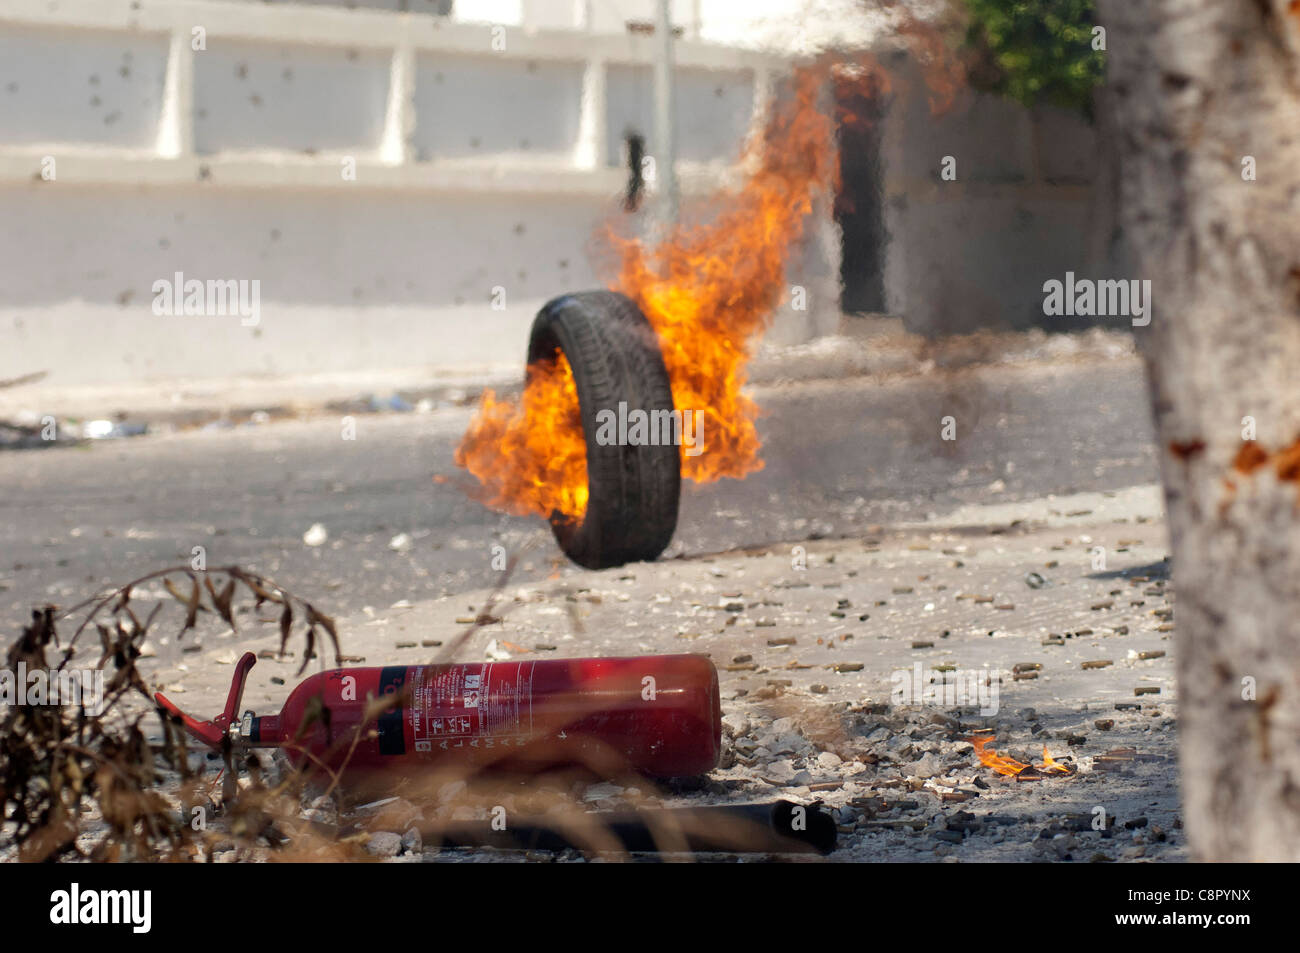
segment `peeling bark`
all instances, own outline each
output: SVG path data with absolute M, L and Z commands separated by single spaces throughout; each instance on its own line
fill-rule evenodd
M 1149 327 L 1134 329 L 1148 370 L 1173 547 L 1181 766 L 1187 831 L 1193 855 L 1198 860 L 1300 860 L 1300 467 L 1295 464 L 1300 427 L 1300 5 L 1295 0 L 1098 0 L 1107 31 L 1109 103 L 1119 131 L 1121 222 L 1135 277 L 1153 281 L 1154 314 Z M 1257 181 L 1243 181 L 1242 159 L 1255 159 Z M 1252 417 L 1257 435 L 1244 429 Z

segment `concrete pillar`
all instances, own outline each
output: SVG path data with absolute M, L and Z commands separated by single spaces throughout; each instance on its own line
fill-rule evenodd
M 175 158 L 192 154 L 194 149 L 193 101 L 194 81 L 194 67 L 191 32 L 183 28 L 176 28 L 170 36 L 161 114 L 156 145 L 158 155 L 165 158 Z
M 412 45 L 404 38 L 395 47 L 391 58 L 390 79 L 384 126 L 380 148 L 380 161 L 390 165 L 402 165 L 412 160 L 411 137 L 415 130 L 416 114 L 414 106 L 416 59 Z
M 606 61 L 599 57 L 593 57 L 587 61 L 583 74 L 579 128 L 574 160 L 577 167 L 587 169 L 600 169 L 604 164 L 607 132 Z

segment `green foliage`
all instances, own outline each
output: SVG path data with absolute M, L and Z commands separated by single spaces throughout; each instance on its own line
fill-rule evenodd
M 1093 49 L 1093 29 L 1097 24 L 1093 0 L 963 0 L 971 17 L 966 43 L 976 52 L 979 66 L 971 72 L 973 81 L 981 88 L 1004 95 L 1025 105 L 1044 103 L 1090 113 L 1091 91 L 1103 78 L 1105 52 Z

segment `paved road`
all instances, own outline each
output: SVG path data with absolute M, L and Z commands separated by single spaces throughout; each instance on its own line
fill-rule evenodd
M 425 415 L 361 416 L 356 441 L 343 441 L 338 421 L 322 419 L 106 442 L 83 447 L 0 453 L 0 632 L 15 633 L 31 605 L 47 601 L 69 605 L 104 587 L 189 558 L 193 547 L 205 546 L 210 566 L 233 562 L 258 570 L 338 614 L 491 585 L 491 546 L 527 547 L 518 579 L 544 577 L 561 558 L 541 521 L 500 516 L 470 502 L 452 485 L 432 483 L 433 474 L 457 475 L 451 455 L 470 412 L 450 409 Z M 1134 485 L 1158 478 L 1141 368 L 1128 360 L 904 377 L 885 381 L 851 379 L 762 389 L 766 469 L 744 481 L 686 487 L 677 537 L 669 554 L 698 554 L 778 541 L 860 533 L 873 524 L 919 519 L 965 504 Z M 305 546 L 302 534 L 316 522 L 328 528 L 329 540 L 319 548 Z M 958 440 L 940 440 L 941 417 L 954 416 Z M 408 552 L 390 550 L 390 539 L 404 532 L 414 539 Z

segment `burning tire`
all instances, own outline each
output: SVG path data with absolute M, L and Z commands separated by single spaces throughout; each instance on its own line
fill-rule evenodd
M 554 512 L 549 520 L 557 542 L 569 558 L 586 568 L 603 568 L 657 558 L 669 544 L 675 530 L 680 494 L 680 447 L 670 444 L 634 445 L 623 439 L 614 442 L 597 440 L 601 411 L 640 410 L 649 415 L 674 411 L 671 387 L 656 333 L 638 307 L 627 297 L 607 290 L 569 294 L 550 301 L 538 314 L 531 329 L 528 366 L 551 360 L 559 349 L 570 365 L 576 386 L 587 453 L 588 500 L 584 515 L 576 521 Z

